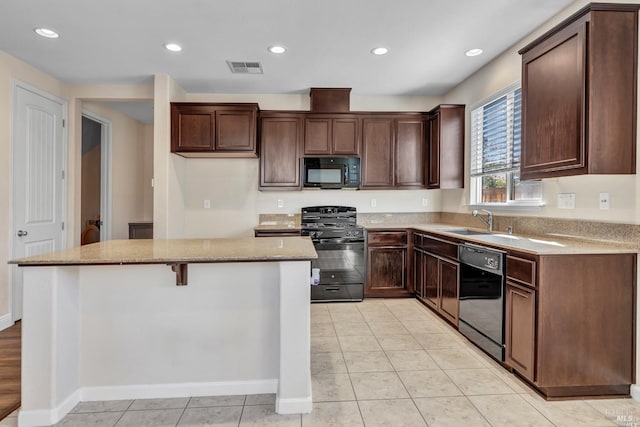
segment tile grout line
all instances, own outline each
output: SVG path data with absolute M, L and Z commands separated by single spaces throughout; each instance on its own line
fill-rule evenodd
M 176 427 L 180 424 L 180 422 L 182 419 L 186 410 L 188 407 L 192 399 L 192 396 L 190 396 L 187 401 L 176 423 Z
M 125 409 L 118 418 L 114 424 L 113 427 L 115 427 L 120 421 L 124 416 L 125 414 L 133 404 L 135 401 L 135 399 L 132 399 L 128 406 Z

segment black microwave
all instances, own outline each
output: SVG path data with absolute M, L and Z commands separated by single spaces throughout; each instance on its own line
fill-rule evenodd
M 309 157 L 303 159 L 302 175 L 303 188 L 310 188 L 333 189 L 349 188 L 358 189 L 360 185 L 360 158 L 356 157 Z

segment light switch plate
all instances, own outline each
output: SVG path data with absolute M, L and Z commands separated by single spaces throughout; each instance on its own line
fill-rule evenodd
M 423 198 L 422 199 L 422 206 L 426 206 L 425 207 L 429 205 L 429 199 L 425 197 Z
M 283 201 L 282 199 L 278 199 L 277 202 L 277 207 L 279 208 L 283 208 Z
M 211 201 L 208 199 L 204 199 L 203 204 L 204 209 L 210 209 L 211 207 Z
M 606 210 L 610 208 L 610 193 L 606 192 L 601 192 L 603 193 L 599 193 L 599 208 L 602 210 Z
M 372 207 L 376 207 L 377 205 L 377 200 L 374 198 L 372 198 L 370 202 L 371 206 Z
M 575 209 L 575 193 L 560 193 L 562 194 L 558 194 L 557 204 L 559 209 Z

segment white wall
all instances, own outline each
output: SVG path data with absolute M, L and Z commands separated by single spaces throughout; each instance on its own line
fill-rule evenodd
M 592 220 L 627 223 L 640 223 L 640 199 L 638 192 L 640 181 L 639 175 L 585 175 L 548 179 L 543 180 L 543 196 L 546 206 L 542 208 L 516 211 L 520 215 Z M 517 51 L 576 11 L 588 4 L 586 0 L 578 0 L 535 31 L 514 45 L 494 60 L 445 95 L 445 102 L 450 103 L 461 103 L 469 106 L 488 97 L 512 83 L 521 80 L 521 57 Z M 469 169 L 467 165 L 465 169 L 465 190 L 442 190 L 442 210 L 450 212 L 469 212 Z M 557 209 L 557 196 L 561 193 L 576 193 L 576 210 Z M 465 149 L 465 162 L 469 166 L 470 146 L 470 109 L 467 110 Z M 610 192 L 610 210 L 600 210 L 598 204 L 599 192 Z M 503 214 L 512 215 L 514 211 L 502 211 Z M 500 215 L 500 209 L 494 209 Z

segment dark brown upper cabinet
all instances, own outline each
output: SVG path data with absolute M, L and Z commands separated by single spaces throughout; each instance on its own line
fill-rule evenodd
M 413 117 L 399 118 L 395 120 L 396 128 L 395 159 L 395 187 L 424 187 L 424 175 L 426 154 L 425 117 Z
M 407 115 L 393 114 L 379 116 L 364 116 L 362 124 L 363 130 L 361 187 L 370 189 L 379 188 L 423 188 L 426 153 L 426 145 L 425 132 L 426 126 L 424 114 Z
M 360 153 L 360 121 L 357 117 L 349 115 L 336 116 L 320 115 L 306 115 L 305 122 L 304 154 L 310 156 L 319 155 L 358 156 Z
M 261 115 L 260 122 L 260 181 L 259 186 L 260 190 L 299 190 L 301 177 L 300 162 L 300 150 L 303 134 L 303 115 L 287 113 L 270 113 Z
M 430 112 L 429 123 L 428 165 L 426 169 L 426 184 L 428 188 L 454 189 L 464 187 L 464 161 L 465 105 L 442 104 Z
M 390 188 L 394 186 L 394 165 L 395 153 L 394 146 L 395 132 L 394 119 L 391 117 L 365 117 L 362 122 L 363 130 L 363 144 L 361 166 L 361 188 Z
M 638 4 L 611 4 L 595 3 L 587 6 L 521 50 L 522 58 L 522 138 L 521 179 L 528 179 L 585 174 L 635 174 L 636 118 L 637 47 Z
M 171 151 L 185 157 L 257 157 L 256 131 L 258 104 L 220 104 L 198 103 L 171 103 Z

